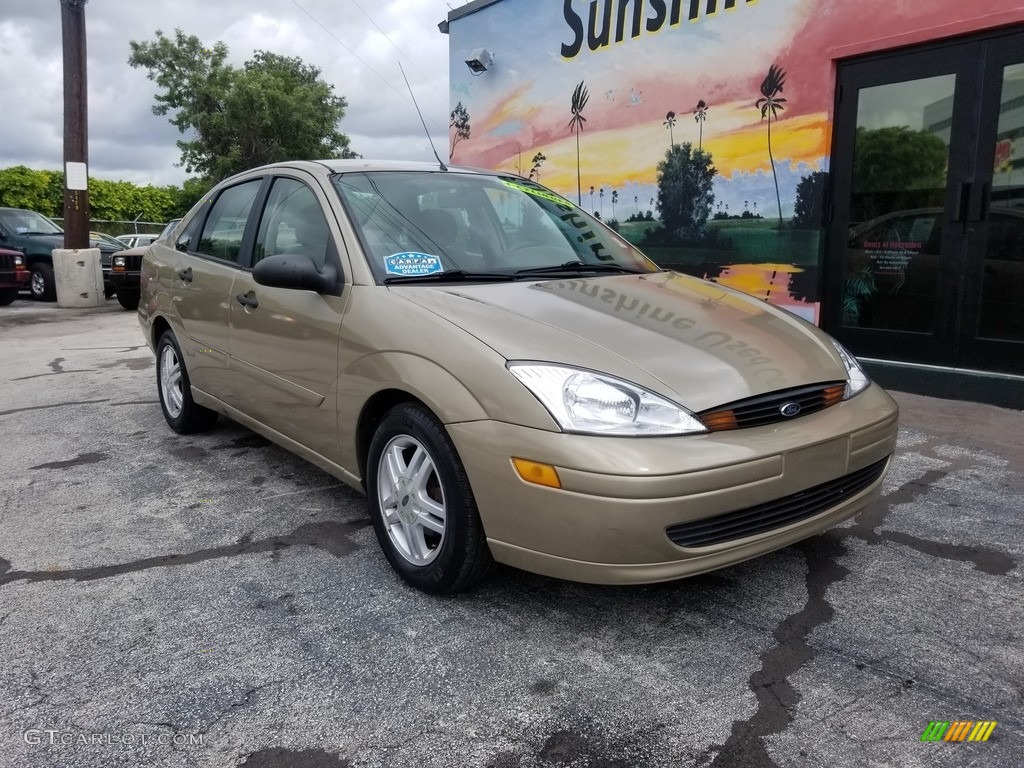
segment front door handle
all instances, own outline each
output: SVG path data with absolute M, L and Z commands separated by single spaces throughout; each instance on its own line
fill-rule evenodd
M 188 269 L 181 270 L 177 272 L 177 276 L 185 283 L 191 283 L 193 279 L 193 272 L 191 267 L 186 268 Z
M 242 305 L 251 308 L 257 308 L 260 304 L 251 290 L 249 294 L 240 293 L 235 296 L 236 300 Z

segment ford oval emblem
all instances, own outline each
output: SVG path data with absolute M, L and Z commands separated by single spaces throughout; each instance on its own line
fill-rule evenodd
M 801 405 L 796 402 L 790 402 L 781 406 L 779 410 L 781 414 L 786 417 L 793 417 L 799 414 L 801 410 Z

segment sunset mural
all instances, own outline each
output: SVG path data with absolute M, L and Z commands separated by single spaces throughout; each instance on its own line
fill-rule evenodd
M 472 121 L 472 138 L 458 144 L 452 160 L 464 165 L 527 173 L 530 158 L 539 152 L 545 157 L 540 182 L 608 219 L 610 207 L 589 195 L 590 187 L 619 193 L 618 220 L 652 210 L 657 220 L 658 168 L 671 146 L 687 143 L 708 153 L 716 173 L 713 183 L 714 217 L 708 224 L 722 235 L 707 247 L 652 248 L 640 243 L 653 257 L 697 274 L 713 265 L 710 275 L 816 320 L 816 277 L 820 264 L 820 230 L 791 232 L 797 186 L 808 175 L 828 168 L 835 57 L 867 51 L 862 42 L 889 38 L 894 46 L 969 31 L 961 0 L 727 0 L 503 0 L 454 19 L 450 25 L 451 100 L 466 105 Z M 767 74 L 773 71 L 785 73 L 778 108 L 763 116 L 758 103 Z M 1017 5 L 1007 0 L 974 0 L 972 17 L 1010 13 Z M 492 67 L 474 77 L 462 61 L 481 45 L 494 55 Z M 589 93 L 583 121 L 572 124 L 571 98 L 581 82 Z M 639 241 L 652 229 L 623 223 L 623 235 Z M 789 290 L 790 280 L 803 273 L 801 290 Z

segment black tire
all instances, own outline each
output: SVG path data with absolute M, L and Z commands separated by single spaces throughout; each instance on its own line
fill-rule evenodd
M 18 293 L 18 288 L 0 288 L 0 306 L 8 306 L 16 300 Z
M 52 302 L 57 300 L 54 272 L 51 264 L 44 262 L 34 262 L 30 267 L 31 277 L 30 275 L 29 287 L 34 300 Z
M 404 403 L 391 409 L 379 423 L 370 445 L 367 463 L 366 485 L 369 511 L 378 540 L 391 566 L 410 585 L 430 594 L 449 594 L 469 589 L 485 577 L 493 563 L 470 484 L 454 444 L 441 423 L 428 409 L 417 403 Z M 415 483 L 404 485 L 393 484 L 393 489 L 384 500 L 395 499 L 390 523 L 386 521 L 378 474 L 386 452 L 411 457 L 422 448 L 431 466 L 422 475 L 422 488 L 417 488 Z M 414 562 L 392 535 L 405 539 L 405 533 L 418 528 L 425 538 L 420 544 L 426 554 L 421 563 Z M 427 519 L 439 520 L 428 513 L 420 500 L 424 491 L 430 497 L 425 504 L 444 507 L 443 531 L 439 533 L 419 521 Z M 394 476 L 388 471 L 384 484 L 392 484 Z
M 131 290 L 118 289 L 116 293 L 116 299 L 123 309 L 130 311 L 137 310 L 140 299 L 140 292 Z
M 191 395 L 190 384 L 182 353 L 172 331 L 168 330 L 160 336 L 156 352 L 156 374 L 159 399 L 163 413 L 168 424 L 178 434 L 190 434 L 209 430 L 215 425 L 218 416 L 216 412 L 195 403 Z M 169 376 L 169 381 L 165 382 L 164 364 L 169 366 L 173 363 L 180 374 L 175 381 L 174 376 Z

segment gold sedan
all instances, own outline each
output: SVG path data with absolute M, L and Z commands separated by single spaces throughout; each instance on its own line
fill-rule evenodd
M 156 356 L 158 395 L 169 426 L 182 434 L 210 429 L 220 414 L 243 424 L 366 493 L 376 535 L 392 567 L 409 583 L 434 594 L 464 590 L 483 578 L 494 561 L 566 579 L 612 584 L 664 581 L 718 568 L 794 543 L 851 517 L 874 500 L 896 444 L 897 406 L 850 354 L 819 329 L 777 308 L 721 286 L 660 269 L 606 226 L 552 191 L 519 177 L 424 164 L 326 160 L 261 167 L 222 182 L 144 256 L 139 318 Z

